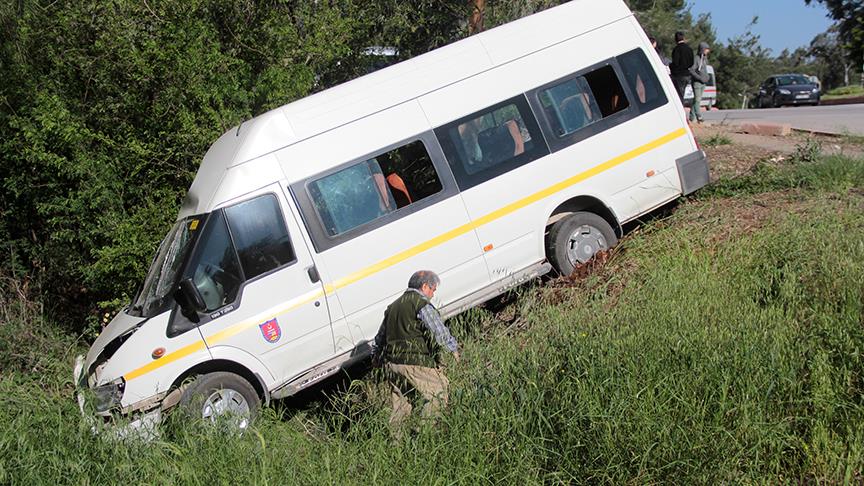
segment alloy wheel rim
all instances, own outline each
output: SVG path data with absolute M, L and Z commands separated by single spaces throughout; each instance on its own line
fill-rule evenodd
M 233 427 L 241 430 L 245 430 L 249 424 L 251 414 L 249 404 L 243 395 L 236 390 L 228 389 L 222 389 L 214 392 L 205 400 L 202 406 L 202 418 L 210 421 L 214 423 L 224 420 Z
M 581 225 L 572 232 L 568 240 L 567 251 L 567 256 L 570 263 L 574 266 L 585 263 L 591 259 L 597 252 L 608 249 L 608 244 L 606 238 L 599 229 L 590 225 Z

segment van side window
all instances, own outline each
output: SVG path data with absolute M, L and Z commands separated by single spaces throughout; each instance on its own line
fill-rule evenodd
M 237 296 L 243 277 L 233 243 L 230 237 L 222 210 L 213 213 L 208 219 L 200 240 L 193 256 L 182 278 L 191 278 L 203 298 L 206 305 L 206 311 L 212 311 L 234 301 Z
M 539 92 L 539 98 L 557 136 L 569 135 L 580 128 L 601 119 L 602 115 L 592 92 L 584 76 L 580 76 Z
M 603 117 L 607 117 L 611 115 L 627 108 L 629 104 L 623 89 L 618 78 L 612 66 L 607 65 L 584 75 L 599 105 Z
M 608 64 L 581 76 L 571 78 L 539 91 L 538 97 L 552 129 L 558 137 L 565 137 L 582 128 L 627 108 L 629 103 L 623 89 L 613 68 Z
M 343 169 L 309 183 L 308 188 L 312 201 L 328 235 L 335 236 L 372 221 L 441 191 L 443 186 L 422 141 L 417 140 Z
M 225 209 L 227 220 L 246 279 L 251 279 L 295 260 L 295 255 L 283 217 L 275 195 L 269 194 L 246 201 Z
M 626 82 L 635 98 L 634 103 L 640 107 L 640 111 L 644 113 L 665 104 L 667 99 L 657 78 L 653 68 L 645 54 L 641 49 L 636 49 L 618 56 L 618 60 L 624 75 Z
M 537 124 L 523 96 L 520 96 L 458 120 L 435 130 L 437 136 L 461 189 L 466 189 L 547 154 L 548 150 L 539 131 Z

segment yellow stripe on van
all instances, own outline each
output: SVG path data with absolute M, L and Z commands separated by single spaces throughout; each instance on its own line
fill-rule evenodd
M 129 381 L 182 358 L 204 349 L 204 341 L 198 341 L 183 347 L 171 353 L 167 354 L 161 358 L 153 361 L 135 370 L 130 372 L 123 376 L 126 381 Z
M 316 299 L 325 296 L 322 290 L 314 290 L 286 302 L 281 305 L 218 332 L 208 337 L 207 341 L 212 344 L 229 338 L 253 326 L 275 318 L 284 313 L 306 304 Z
M 372 265 L 340 279 L 324 288 L 328 296 L 337 290 L 358 281 L 434 247 L 453 239 L 481 226 L 501 218 L 509 214 L 610 169 L 669 142 L 686 134 L 686 129 L 681 128 L 642 146 L 625 153 L 551 186 L 507 205 L 475 220 L 378 262 Z
M 207 342 L 213 344 L 227 339 L 249 328 L 274 318 L 281 314 L 303 305 L 324 296 L 323 290 L 314 290 L 258 315 L 215 333 L 207 338 Z M 204 341 L 199 341 L 183 347 L 130 372 L 123 376 L 126 381 L 133 379 L 204 349 L 205 345 Z
M 378 262 L 325 286 L 324 292 L 317 290 L 291 300 L 276 308 L 242 322 L 218 332 L 208 337 L 207 342 L 211 345 L 229 338 L 256 324 L 266 321 L 320 297 L 332 294 L 336 291 L 423 252 L 469 232 L 485 224 L 489 223 L 617 166 L 687 134 L 686 128 L 680 128 L 637 148 L 609 160 L 537 192 L 507 205 L 464 225 L 460 226 Z M 203 349 L 204 341 L 183 347 L 129 373 L 123 377 L 128 381 Z

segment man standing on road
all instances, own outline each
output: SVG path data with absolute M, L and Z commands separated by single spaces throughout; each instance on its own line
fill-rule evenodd
M 449 381 L 438 366 L 438 351 L 442 347 L 453 353 L 457 363 L 460 357 L 457 342 L 443 323 L 439 313 L 429 301 L 434 295 L 440 282 L 439 278 L 434 272 L 421 270 L 410 276 L 408 288 L 398 299 L 388 306 L 373 346 L 373 360 L 383 361 L 391 393 L 392 414 L 390 420 L 391 429 L 399 436 L 399 427 L 411 413 L 413 408 L 412 401 L 422 405 L 421 418 L 437 418 L 448 401 Z
M 693 100 L 689 116 L 689 120 L 692 124 L 694 122 L 703 123 L 703 116 L 701 110 L 701 104 L 706 84 L 702 82 L 693 75 L 691 84 L 693 91 Z M 710 48 L 707 43 L 701 42 L 698 47 L 698 51 L 697 70 L 706 74 L 707 57 L 710 52 Z
M 675 39 L 676 45 L 672 52 L 672 61 L 670 65 L 670 75 L 675 87 L 680 100 L 683 104 L 684 93 L 687 85 L 691 82 L 690 68 L 694 65 L 694 54 L 692 49 L 686 42 L 685 36 L 683 32 L 679 31 L 675 33 Z

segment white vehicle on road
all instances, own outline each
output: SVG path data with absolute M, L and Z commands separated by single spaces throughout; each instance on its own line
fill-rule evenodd
M 709 79 L 705 86 L 702 99 L 700 105 L 702 108 L 708 110 L 717 105 L 717 90 L 715 72 L 713 66 L 709 65 L 706 65 L 706 71 L 709 76 Z M 688 107 L 692 106 L 694 97 L 693 92 L 692 85 L 688 84 L 685 89 L 684 98 L 684 106 Z
M 707 159 L 697 146 L 665 68 L 636 19 L 621 0 L 577 0 L 482 33 L 262 114 L 224 133 L 206 153 L 174 225 L 159 248 L 138 296 L 108 325 L 76 367 L 76 384 L 90 390 L 96 412 L 108 421 L 116 412 L 130 417 L 133 426 L 157 422 L 164 411 L 179 405 L 206 419 L 229 413 L 244 427 L 262 403 L 293 394 L 366 357 L 387 305 L 403 291 L 410 274 L 419 269 L 434 270 L 443 280 L 437 296 L 445 317 L 462 311 L 553 268 L 565 275 L 600 251 L 613 247 L 621 234 L 621 225 L 708 183 Z

